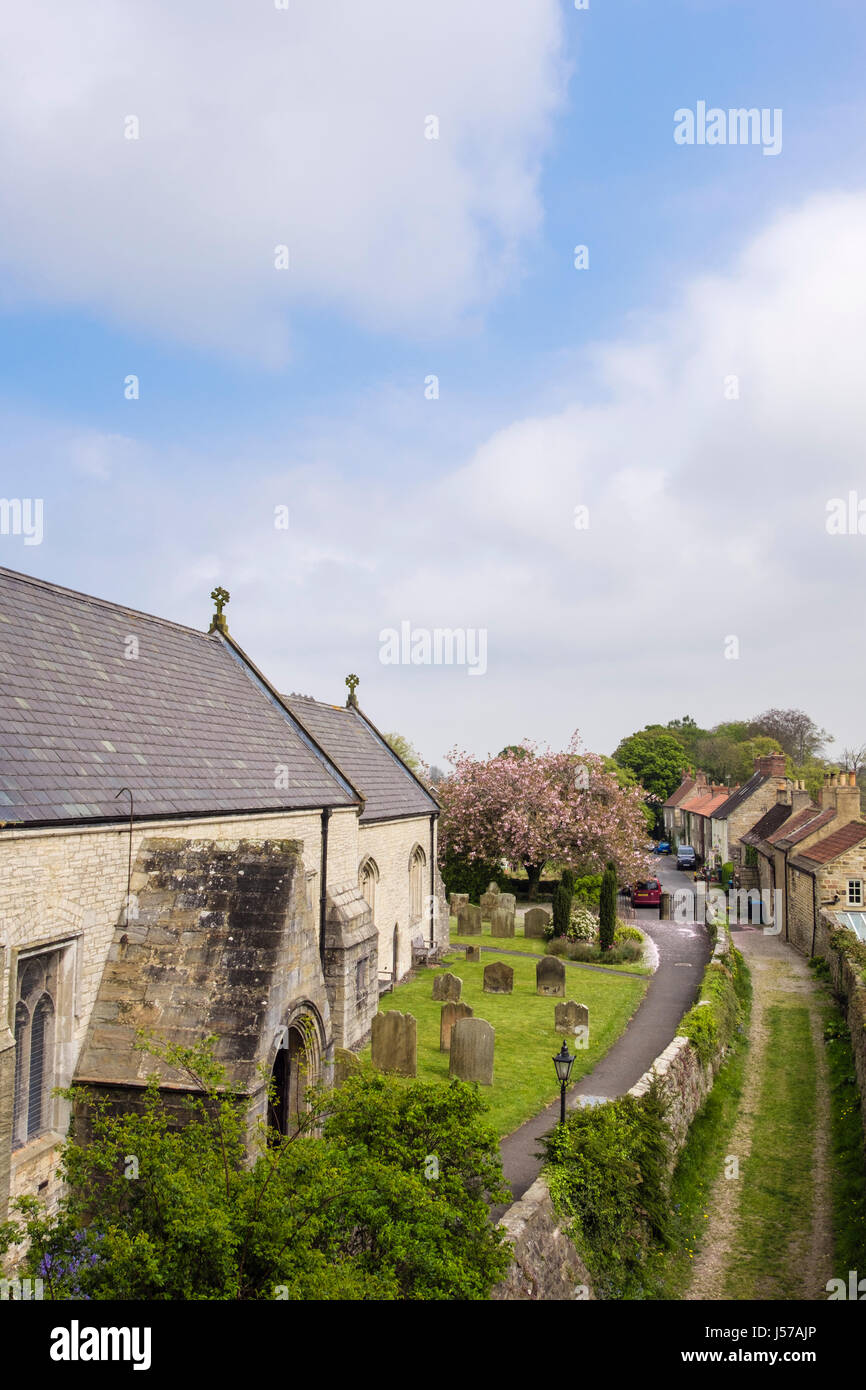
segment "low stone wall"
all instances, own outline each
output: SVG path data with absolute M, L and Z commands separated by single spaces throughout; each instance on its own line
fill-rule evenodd
M 844 1015 L 849 1028 L 858 1086 L 861 1098 L 861 1116 L 866 1140 L 866 987 L 853 952 L 857 950 L 857 938 L 851 933 L 851 956 L 843 950 L 834 950 L 830 945 L 830 931 L 839 927 L 832 914 L 822 912 L 816 937 L 816 954 L 822 955 L 829 964 L 834 991 L 841 998 Z
M 514 1247 L 513 1263 L 505 1280 L 492 1290 L 491 1300 L 545 1300 L 556 1301 L 593 1299 L 589 1275 L 567 1234 L 562 1229 L 546 1183 L 541 1175 L 518 1202 L 508 1209 L 501 1221 Z M 725 1056 L 722 1051 L 705 1065 L 688 1038 L 678 1035 L 655 1059 L 651 1067 L 628 1092 L 637 1098 L 645 1094 L 655 1077 L 660 1078 L 668 1100 L 668 1118 L 671 1129 L 671 1167 L 685 1142 L 690 1126 L 712 1088 L 715 1076 Z M 711 961 L 717 961 L 727 949 L 727 934 L 722 932 L 715 946 Z
M 491 1300 L 521 1301 L 534 1300 L 557 1301 L 593 1299 L 588 1273 L 568 1235 L 562 1229 L 546 1183 L 540 1176 L 519 1201 L 506 1212 L 500 1223 L 513 1244 L 514 1256 L 508 1275 L 491 1293 Z

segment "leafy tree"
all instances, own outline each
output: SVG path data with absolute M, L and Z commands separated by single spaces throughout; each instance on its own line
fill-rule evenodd
M 609 950 L 613 945 L 616 927 L 617 879 L 616 865 L 608 862 L 602 880 L 599 902 L 599 940 L 602 950 Z
M 681 782 L 683 768 L 688 760 L 684 748 L 679 739 L 663 731 L 645 730 L 621 741 L 613 755 L 616 762 L 632 771 L 645 790 L 663 801 L 667 799 Z
M 553 935 L 557 937 L 563 937 L 567 934 L 570 921 L 573 898 L 572 889 L 562 880 L 554 889 L 552 903 L 552 913 Z
M 545 864 L 551 860 L 584 872 L 595 872 L 611 857 L 630 875 L 643 867 L 644 857 L 640 847 L 645 830 L 639 788 L 621 789 L 598 756 L 580 751 L 577 734 L 563 752 L 541 751 L 530 742 L 523 745 L 527 756 L 501 755 L 482 761 L 456 749 L 449 756 L 455 771 L 436 791 L 443 808 L 439 843 L 443 852 L 491 862 L 501 857 L 524 866 L 528 875 L 530 897 L 535 893 Z
M 497 1138 L 483 1120 L 484 1105 L 475 1088 L 462 1083 L 408 1085 L 363 1068 L 336 1091 L 313 1091 L 304 1130 L 291 1139 L 259 1127 L 254 1162 L 247 1162 L 245 1098 L 226 1090 L 224 1070 L 213 1060 L 213 1038 L 196 1048 L 150 1047 L 197 1091 L 186 1099 L 187 1121 L 178 1129 L 176 1107 L 168 1111 L 155 1074 L 150 1078 L 140 1113 L 118 1113 L 86 1091 L 72 1093 L 89 1118 L 88 1135 L 73 1134 L 62 1147 L 62 1166 L 67 1185 L 57 1213 L 49 1213 L 32 1197 L 15 1202 L 13 1219 L 0 1228 L 0 1251 L 27 1241 L 26 1274 L 43 1278 L 47 1298 L 163 1300 L 484 1299 L 509 1266 L 509 1251 L 489 1219 L 488 1202 L 505 1200 Z
M 422 760 L 413 746 L 406 738 L 398 733 L 389 733 L 384 736 L 386 741 L 392 749 L 416 775 L 420 775 L 423 770 Z
M 783 750 L 796 763 L 801 764 L 818 754 L 825 744 L 833 741 L 832 736 L 822 729 L 802 710 L 772 708 L 750 721 L 750 734 L 767 736 L 776 739 Z

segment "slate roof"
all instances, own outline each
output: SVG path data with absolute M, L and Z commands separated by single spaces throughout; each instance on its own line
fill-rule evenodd
M 360 710 L 321 703 L 309 697 L 292 694 L 283 697 L 298 720 L 310 732 L 327 754 L 365 798 L 365 805 L 360 823 L 416 815 L 429 815 L 439 810 L 438 802 L 421 785 Z
M 775 847 L 787 850 L 830 822 L 836 817 L 835 808 L 822 809 L 814 806 L 804 808 L 768 838 L 769 843 Z
M 816 864 L 826 864 L 859 843 L 866 839 L 866 823 L 859 821 L 853 821 L 835 830 L 828 836 L 818 841 L 802 852 L 801 858 L 811 861 Z
M 783 825 L 791 817 L 792 807 L 787 803 L 777 803 L 768 810 L 741 838 L 743 843 L 755 846 L 760 844 Z
M 733 792 L 720 806 L 713 814 L 713 819 L 726 819 L 769 779 L 766 775 L 756 771 L 741 787 Z
M 136 818 L 357 805 L 358 798 L 239 651 L 222 638 L 0 568 L 0 823 L 33 824 L 126 819 L 129 799 L 114 796 L 125 785 L 134 793 Z M 138 639 L 137 659 L 125 656 L 130 636 Z M 277 767 L 285 767 L 286 788 L 276 788 Z

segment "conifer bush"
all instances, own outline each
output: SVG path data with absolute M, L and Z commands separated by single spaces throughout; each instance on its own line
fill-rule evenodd
M 599 940 L 602 950 L 609 950 L 613 945 L 617 922 L 616 910 L 617 902 L 617 876 L 615 864 L 608 862 L 602 881 L 599 904 Z

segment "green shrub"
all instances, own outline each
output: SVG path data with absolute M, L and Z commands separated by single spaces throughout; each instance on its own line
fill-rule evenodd
M 732 862 L 726 862 L 722 864 L 720 872 L 720 881 L 724 889 L 727 891 L 733 877 L 734 867 Z
M 567 935 L 570 920 L 572 901 L 572 895 L 561 882 L 554 890 L 552 907 L 553 919 L 553 932 L 555 937 L 563 937 Z
M 602 880 L 602 874 L 581 875 L 574 880 L 574 894 L 580 901 L 588 907 L 597 909 L 599 905 L 599 899 Z
M 442 878 L 448 896 L 454 892 L 468 894 L 470 901 L 477 904 L 491 881 L 496 881 L 501 887 L 506 878 L 498 863 L 490 863 L 480 860 L 470 860 L 460 855 L 446 854 L 441 867 Z
M 571 869 L 565 867 L 561 874 L 560 881 L 562 886 L 573 896 L 575 889 L 575 875 Z
M 744 986 L 742 956 L 732 946 L 720 959 L 711 961 L 704 974 L 701 990 L 701 1000 L 681 1020 L 678 1032 L 689 1039 L 704 1062 L 708 1064 L 716 1054 L 727 1047 L 742 1017 L 741 997 Z
M 541 1140 L 545 1150 L 544 1172 L 555 1208 L 593 1277 L 596 1291 L 607 1297 L 623 1297 L 653 1249 L 667 1243 L 669 1214 L 668 1129 L 661 1090 L 657 1080 L 641 1099 L 627 1095 L 605 1104 L 571 1111 L 565 1122 Z
M 596 941 L 588 941 L 564 942 L 565 950 L 552 952 L 563 955 L 572 960 L 590 963 L 618 964 L 635 962 L 642 958 L 643 947 L 636 942 L 627 940 L 617 944 L 604 951 Z
M 599 904 L 599 941 L 602 949 L 606 950 L 612 947 L 616 928 L 617 880 L 616 869 L 614 863 L 608 863 L 602 881 Z
M 615 930 L 614 939 L 615 943 L 626 941 L 635 941 L 643 943 L 644 939 L 643 933 L 639 929 L 627 924 L 619 922 Z

